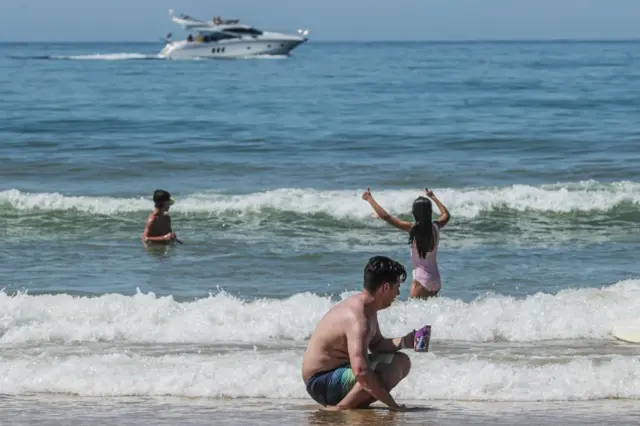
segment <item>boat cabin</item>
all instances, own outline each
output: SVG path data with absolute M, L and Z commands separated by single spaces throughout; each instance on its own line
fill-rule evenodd
M 210 27 L 201 27 L 192 29 L 197 33 L 194 41 L 203 42 L 216 42 L 227 39 L 239 39 L 248 36 L 255 38 L 263 34 L 263 32 L 248 25 L 221 25 L 214 29 Z

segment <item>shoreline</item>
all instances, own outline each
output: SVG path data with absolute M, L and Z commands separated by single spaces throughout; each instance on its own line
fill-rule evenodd
M 285 424 L 325 426 L 336 424 L 355 425 L 468 425 L 572 425 L 607 424 L 614 416 L 616 425 L 636 425 L 640 409 L 636 399 L 617 399 L 581 401 L 524 402 L 426 401 L 398 401 L 413 409 L 406 412 L 391 412 L 382 406 L 374 403 L 373 409 L 344 412 L 333 412 L 324 410 L 312 401 L 300 400 L 217 399 L 173 397 L 80 397 L 58 394 L 38 394 L 21 396 L 0 395 L 0 408 L 12 425 L 81 424 L 93 423 L 126 425 L 195 424 L 209 425 L 213 424 L 266 425 L 273 426 Z

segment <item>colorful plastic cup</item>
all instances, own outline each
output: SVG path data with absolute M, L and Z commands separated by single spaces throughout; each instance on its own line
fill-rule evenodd
M 426 325 L 420 329 L 415 332 L 414 343 L 414 350 L 417 352 L 428 352 L 431 334 L 431 325 Z

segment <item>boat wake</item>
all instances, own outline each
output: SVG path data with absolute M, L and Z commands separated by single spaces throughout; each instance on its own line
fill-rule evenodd
M 167 58 L 157 54 L 125 53 L 111 53 L 109 54 L 66 55 L 50 55 L 28 56 L 10 56 L 9 59 L 28 60 L 60 60 L 113 61 L 142 60 L 166 60 L 189 61 L 194 61 L 218 59 L 287 59 L 291 56 L 285 55 L 253 55 L 241 56 L 234 58 L 193 57 L 181 58 Z
M 46 60 L 84 60 L 111 61 L 134 60 L 160 60 L 165 59 L 156 54 L 126 53 L 109 53 L 107 54 L 98 54 L 76 55 L 50 55 L 28 56 L 12 56 L 11 59 L 23 59 Z

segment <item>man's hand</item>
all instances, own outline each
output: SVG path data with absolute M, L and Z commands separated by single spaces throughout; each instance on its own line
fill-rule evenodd
M 414 348 L 415 342 L 415 330 L 402 337 L 402 343 L 403 343 L 402 347 L 406 349 L 413 348 Z
M 392 411 L 400 412 L 403 411 L 408 411 L 408 408 L 405 406 L 407 405 L 401 404 L 403 405 L 399 405 L 395 407 L 393 407 L 389 406 L 389 410 Z

